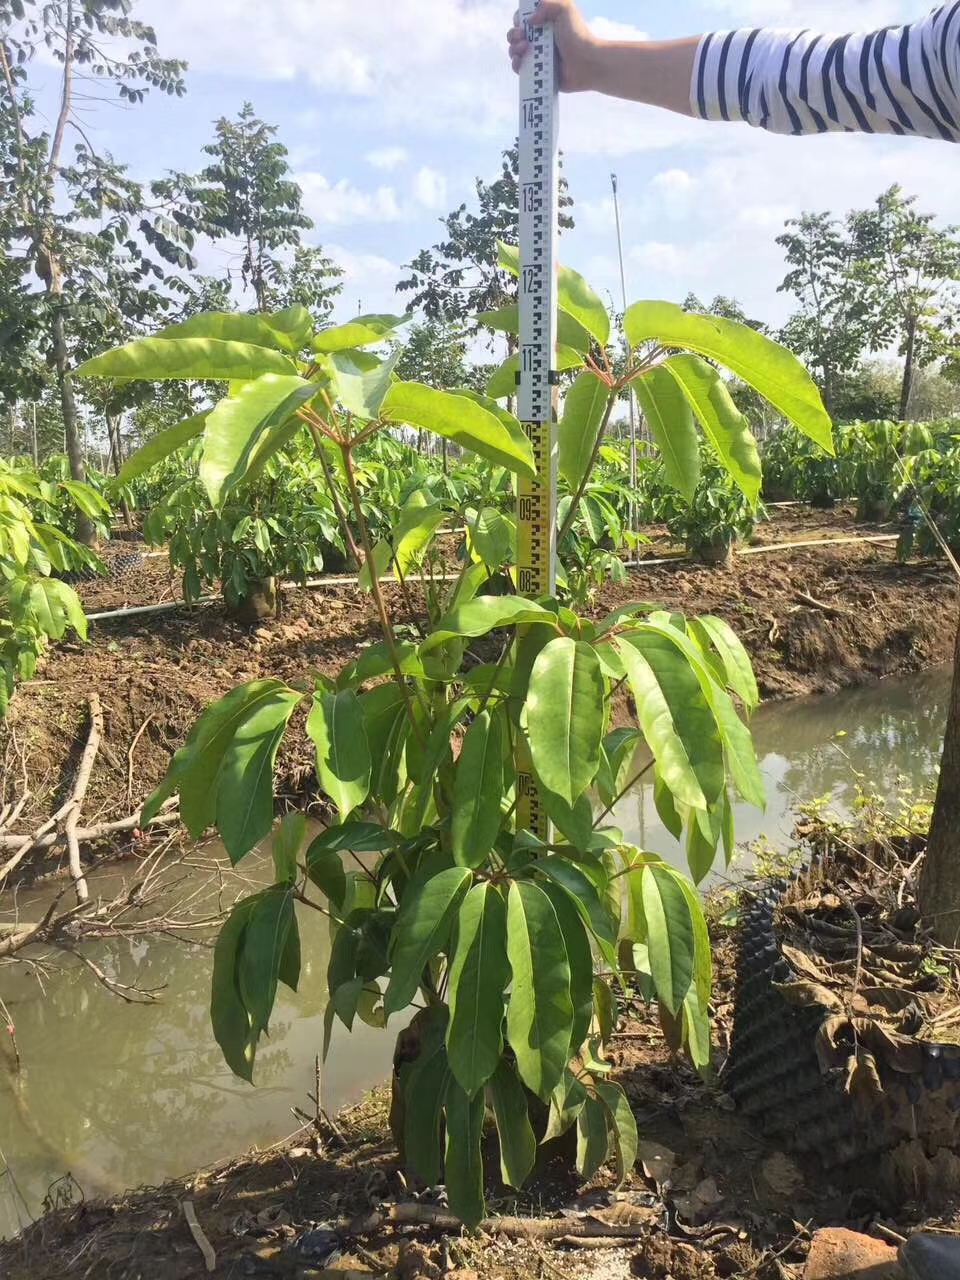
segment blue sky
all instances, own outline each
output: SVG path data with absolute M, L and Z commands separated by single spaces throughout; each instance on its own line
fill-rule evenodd
M 266 120 L 278 125 L 315 226 L 310 238 L 324 245 L 348 272 L 340 312 L 404 309 L 393 290 L 404 262 L 439 237 L 439 217 L 470 196 L 474 176 L 496 177 L 499 153 L 516 133 L 516 84 L 505 57 L 505 38 L 514 0 L 287 0 L 281 5 L 254 4 L 252 0 L 138 0 L 135 15 L 154 24 L 162 52 L 189 60 L 188 94 L 180 101 L 152 97 L 133 110 L 101 105 L 90 122 L 115 155 L 145 179 L 169 167 L 196 169 L 217 116 L 234 114 L 246 98 Z M 785 219 L 807 209 L 845 210 L 865 204 L 895 180 L 946 221 L 960 221 L 958 152 L 941 143 L 843 136 L 804 139 L 776 138 L 744 126 L 704 124 L 591 94 L 563 97 L 560 135 L 578 226 L 563 242 L 563 257 L 602 290 L 619 297 L 609 173 L 619 174 L 629 298 L 734 295 L 755 315 L 773 322 L 784 319 L 790 303 L 775 290 L 783 274 L 782 253 L 773 242 Z M 806 26 L 839 31 L 911 20 L 926 11 L 924 0 L 689 0 L 641 5 L 627 0 L 584 0 L 583 10 L 600 35 L 664 38 L 743 25 Z

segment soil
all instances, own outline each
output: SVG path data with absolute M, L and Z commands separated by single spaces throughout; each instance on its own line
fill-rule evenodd
M 508 1239 L 487 1229 L 475 1235 L 432 1225 L 429 1219 L 444 1210 L 443 1193 L 428 1195 L 399 1168 L 388 1129 L 388 1094 L 381 1090 L 328 1123 L 304 1128 L 279 1145 L 154 1188 L 145 1188 L 112 1200 L 84 1202 L 67 1181 L 51 1188 L 49 1212 L 15 1240 L 0 1244 L 0 1274 L 10 1280 L 78 1280 L 82 1277 L 182 1280 L 204 1274 L 201 1254 L 183 1214 L 188 1200 L 216 1258 L 215 1276 L 327 1277 L 333 1280 L 385 1274 L 395 1279 L 526 1280 L 533 1276 L 575 1280 L 711 1280 L 721 1276 L 751 1280 L 800 1280 L 813 1233 L 822 1225 L 843 1226 L 887 1238 L 933 1222 L 915 1209 L 900 1208 L 895 1215 L 871 1193 L 841 1189 L 819 1168 L 772 1146 L 740 1117 L 714 1082 L 706 1082 L 668 1052 L 655 1017 L 638 1003 L 624 1005 L 609 1057 L 637 1118 L 641 1142 L 638 1163 L 620 1187 L 608 1167 L 585 1186 L 577 1186 L 565 1157 L 547 1164 L 521 1195 L 498 1183 L 495 1139 L 490 1140 L 487 1187 L 488 1212 L 523 1220 L 528 1239 Z M 726 1054 L 733 1003 L 733 947 L 730 929 L 714 926 L 715 994 L 713 1009 L 718 1063 Z M 617 1226 L 634 1237 L 597 1248 L 530 1237 L 545 1225 L 570 1232 L 598 1223 L 603 1231 Z M 958 1206 L 947 1206 L 934 1225 L 953 1230 L 960 1224 Z M 308 1259 L 303 1250 L 318 1243 L 342 1256 Z M 390 1224 L 391 1213 L 408 1225 Z
M 20 687 L 0 736 L 0 806 L 31 792 L 13 831 L 34 831 L 67 797 L 87 733 L 87 694 L 99 692 L 106 727 L 82 813 L 84 827 L 128 816 L 156 786 L 203 707 L 241 682 L 267 676 L 303 683 L 316 671 L 332 675 L 379 635 L 371 598 L 352 587 L 284 590 L 281 617 L 251 628 L 230 620 L 221 601 L 91 623 L 89 642 L 52 646 L 36 678 Z M 893 542 L 863 542 L 863 537 L 891 535 L 890 527 L 860 525 L 851 510 L 818 511 L 789 505 L 773 509 L 770 522 L 759 527 L 753 548 L 742 548 L 728 569 L 696 564 L 655 530 L 627 584 L 600 590 L 590 608 L 597 615 L 628 600 L 641 599 L 690 613 L 716 613 L 732 626 L 750 653 L 764 699 L 829 691 L 948 662 L 951 656 L 958 587 L 947 565 L 936 562 L 896 563 Z M 181 593 L 163 556 L 151 556 L 137 572 L 78 586 L 88 614 L 157 603 L 176 603 Z M 305 711 L 297 715 L 281 750 L 277 779 L 278 804 L 324 812 L 312 785 L 314 750 L 305 734 Z M 56 869 L 56 855 L 17 868 L 21 878 Z M 113 857 L 138 844 L 136 833 L 106 848 Z M 765 552 L 754 549 L 787 541 L 818 545 Z M 404 606 L 395 590 L 392 598 L 400 615 Z

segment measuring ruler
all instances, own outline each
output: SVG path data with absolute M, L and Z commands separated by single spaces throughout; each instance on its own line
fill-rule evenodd
M 528 20 L 541 0 L 520 0 L 520 18 L 531 48 L 520 69 L 519 172 L 519 368 L 517 376 L 517 415 L 532 446 L 537 477 L 518 479 L 517 588 L 520 595 L 535 599 L 556 594 L 556 381 L 558 190 L 558 84 L 552 26 L 531 26 Z M 518 775 L 518 825 L 546 838 L 550 827 L 540 805 L 532 776 L 521 760 Z

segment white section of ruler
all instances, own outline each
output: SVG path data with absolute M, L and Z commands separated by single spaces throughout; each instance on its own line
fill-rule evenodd
M 558 99 L 553 34 L 551 26 L 531 27 L 527 21 L 541 0 L 521 0 L 520 13 L 531 48 L 520 70 L 519 169 L 519 349 L 518 416 L 532 445 L 537 473 L 536 481 L 521 481 L 518 486 L 518 589 L 520 594 L 537 598 L 555 594 L 556 430 L 554 425 L 556 325 L 556 258 L 558 226 Z

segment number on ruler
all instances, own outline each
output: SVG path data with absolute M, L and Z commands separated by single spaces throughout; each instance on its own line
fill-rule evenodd
M 524 266 L 521 275 L 522 290 L 524 294 L 529 294 L 539 292 L 540 286 L 541 272 L 539 266 Z
M 533 372 L 539 365 L 539 358 L 540 350 L 538 344 L 526 344 L 521 347 L 521 368 L 523 372 Z
M 537 576 L 534 570 L 530 568 L 518 568 L 518 589 L 520 594 L 528 597 L 537 594 Z
M 529 183 L 523 185 L 522 192 L 523 212 L 528 213 L 535 212 L 539 206 L 540 189 L 539 184 Z

